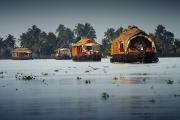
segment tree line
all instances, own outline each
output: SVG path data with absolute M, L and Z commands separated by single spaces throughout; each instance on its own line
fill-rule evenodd
M 64 47 L 69 48 L 72 43 L 75 43 L 81 39 L 81 37 L 84 37 L 96 39 L 96 32 L 94 28 L 90 23 L 86 23 L 84 24 L 78 23 L 73 30 L 61 24 L 58 26 L 55 33 L 51 32 L 47 33 L 39 28 L 35 25 L 34 25 L 26 31 L 20 35 L 19 39 L 17 40 L 14 36 L 9 34 L 5 39 L 0 37 L 0 57 L 3 58 L 7 58 L 11 56 L 11 50 L 17 47 L 16 42 L 20 42 L 20 46 L 22 47 L 26 47 L 30 49 L 38 56 L 51 56 L 54 52 L 55 49 Z M 175 38 L 173 33 L 167 30 L 166 30 L 165 26 L 161 25 L 158 25 L 155 30 L 154 33 L 149 33 L 150 37 L 154 40 L 157 50 L 158 56 L 180 56 L 180 40 Z M 102 40 L 101 39 L 102 43 L 101 49 L 102 47 L 102 53 L 104 57 L 108 56 L 110 52 L 110 49 L 112 41 L 116 38 L 125 30 L 122 26 L 117 29 L 112 28 L 108 28 L 104 33 L 104 36 Z

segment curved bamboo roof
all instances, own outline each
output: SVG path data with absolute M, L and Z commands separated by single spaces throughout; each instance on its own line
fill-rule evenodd
M 32 51 L 30 49 L 26 48 L 16 48 L 11 52 L 15 52 L 28 53 L 32 53 Z
M 127 29 L 121 33 L 119 37 L 114 40 L 117 41 L 127 41 L 135 36 L 139 35 L 139 34 L 147 36 L 147 34 L 143 31 L 137 27 L 135 26 L 129 26 L 131 27 L 127 27 L 129 28 Z
M 83 38 L 82 36 L 81 40 L 74 44 L 71 45 L 74 46 L 80 46 L 91 43 L 98 45 L 100 45 L 93 39 L 87 38 Z

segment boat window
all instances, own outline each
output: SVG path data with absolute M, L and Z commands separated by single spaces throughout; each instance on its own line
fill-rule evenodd
M 86 48 L 88 51 L 92 49 L 92 46 L 87 46 L 87 48 Z

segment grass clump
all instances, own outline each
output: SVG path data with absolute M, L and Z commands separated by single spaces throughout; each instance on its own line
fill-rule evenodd
M 109 94 L 105 92 L 104 91 L 101 95 L 101 97 L 103 100 L 107 100 L 109 98 Z

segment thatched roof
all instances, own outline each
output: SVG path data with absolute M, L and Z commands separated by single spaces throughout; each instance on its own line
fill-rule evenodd
M 121 33 L 119 37 L 114 40 L 116 41 L 120 41 L 118 40 L 123 41 L 127 41 L 133 37 L 140 34 L 144 35 L 148 35 L 146 33 L 137 27 L 135 26 L 129 26 L 131 27 L 127 27 L 129 28 L 127 29 Z
M 71 45 L 74 46 L 81 46 L 86 44 L 93 43 L 97 45 L 98 44 L 99 45 L 95 40 L 88 38 L 81 38 L 81 40 L 74 44 Z
M 16 48 L 11 52 L 15 52 L 28 53 L 32 53 L 32 51 L 30 49 L 26 48 Z
M 55 52 L 60 51 L 68 51 L 70 49 L 66 48 L 57 48 L 55 51 Z

